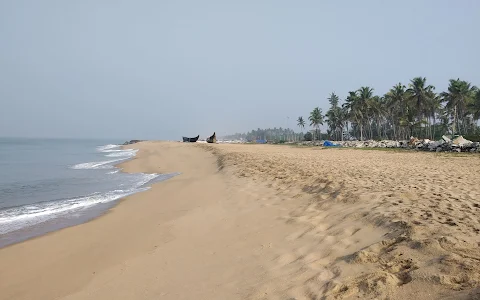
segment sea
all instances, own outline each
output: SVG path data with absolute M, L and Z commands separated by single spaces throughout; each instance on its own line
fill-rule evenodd
M 149 189 L 151 184 L 171 178 L 178 174 L 148 174 L 140 173 L 130 174 L 121 172 L 115 165 L 133 158 L 136 154 L 136 150 L 123 150 L 120 145 L 121 141 L 109 140 L 42 139 L 12 138 L 0 138 L 0 247 L 2 247 L 67 227 L 86 222 L 101 215 L 116 204 L 123 197 Z

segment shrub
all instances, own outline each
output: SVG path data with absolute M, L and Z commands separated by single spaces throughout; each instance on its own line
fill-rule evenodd
M 478 135 L 463 135 L 464 138 L 473 142 L 480 142 L 480 136 Z
M 307 132 L 304 136 L 304 140 L 307 141 L 312 141 L 313 137 L 313 136 L 311 132 Z

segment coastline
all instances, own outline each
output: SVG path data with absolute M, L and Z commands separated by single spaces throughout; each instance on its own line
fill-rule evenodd
M 309 296 L 341 299 L 360 296 L 364 298 L 417 299 L 467 299 L 478 292 L 477 249 L 471 245 L 480 242 L 475 229 L 479 223 L 474 218 L 480 185 L 477 178 L 466 176 L 480 167 L 477 157 L 441 157 L 426 153 L 402 153 L 379 151 L 359 151 L 286 147 L 267 145 L 216 145 L 163 142 L 143 142 L 126 147 L 139 149 L 136 157 L 117 166 L 126 172 L 165 173 L 180 172 L 179 176 L 152 185 L 151 189 L 127 197 L 102 216 L 86 223 L 71 227 L 0 249 L 0 299 L 194 299 L 302 299 Z M 400 162 L 403 158 L 415 163 L 416 168 Z M 430 211 L 433 217 L 424 217 Z
M 35 224 L 27 226 L 5 233 L 0 234 L 0 249 L 12 245 L 28 240 L 37 238 L 54 232 L 66 228 L 79 225 L 93 220 L 109 212 L 110 209 L 114 207 L 127 196 L 141 192 L 156 182 L 167 180 L 177 174 L 153 174 L 157 176 L 136 189 L 132 189 L 129 194 L 122 196 L 117 196 L 112 200 L 96 203 L 77 212 L 73 211 L 65 214 L 60 214 Z M 95 164 L 102 165 L 106 165 L 112 162 L 110 157 L 114 153 L 113 157 L 118 161 L 110 165 L 115 171 L 106 174 L 118 173 L 127 173 L 128 172 L 121 172 L 121 164 L 135 157 L 135 152 L 130 152 L 131 148 L 127 148 L 122 145 L 115 145 L 109 144 L 96 147 L 98 152 L 105 155 L 107 159 L 110 158 L 110 161 L 106 161 L 81 163 L 69 166 L 69 169 L 90 170 L 91 173 L 96 171 L 95 166 L 91 167 L 89 165 Z M 74 199 L 88 198 L 97 193 L 95 192 L 71 198 Z M 112 192 L 120 192 L 120 188 L 123 184 L 119 181 L 119 187 Z M 45 203 L 56 202 L 54 201 L 46 201 Z M 103 197 L 110 197 L 104 194 Z M 130 174 L 135 175 L 135 173 L 128 173 Z
M 170 180 L 167 180 L 153 184 L 149 190 L 125 197 L 120 200 L 111 208 L 101 215 L 85 223 L 65 228 L 4 247 L 0 251 L 0 291 L 0 299 L 51 299 L 65 296 L 77 290 L 91 280 L 98 270 L 104 270 L 109 266 L 145 249 L 152 247 L 151 242 L 134 236 L 144 231 L 133 224 L 129 227 L 123 220 L 127 220 L 133 206 L 141 212 L 148 213 L 148 206 L 143 207 L 133 204 L 134 200 L 145 202 L 152 198 L 149 194 L 157 194 L 156 189 L 158 185 L 162 185 Z M 115 165 L 127 173 L 130 164 L 134 159 Z M 109 236 L 110 231 L 120 233 L 120 236 Z M 34 278 L 42 274 L 43 278 L 39 283 Z M 129 244 L 129 241 L 140 240 L 145 242 Z M 136 221 L 140 221 L 142 213 L 134 217 Z M 31 256 L 31 252 L 39 252 L 40 256 Z M 20 270 L 30 270 L 30 274 L 25 274 Z M 108 232 L 98 230 L 108 228 Z M 126 234 L 130 239 L 124 239 Z M 102 245 L 101 250 L 96 247 Z M 143 171 L 148 174 L 148 169 Z M 65 278 L 68 273 L 70 278 Z

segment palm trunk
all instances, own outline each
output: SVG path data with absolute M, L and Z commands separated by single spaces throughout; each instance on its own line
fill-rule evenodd
M 397 137 L 396 131 L 396 127 L 394 122 L 392 119 L 393 136 L 395 140 L 399 139 Z
M 432 136 L 432 140 L 436 139 L 435 138 L 434 134 L 433 136 L 434 124 L 432 124 L 432 118 L 429 118 L 430 126 L 430 135 Z
M 373 134 L 372 123 L 374 122 L 370 121 L 369 124 L 370 138 L 371 139 L 373 139 Z
M 454 111 L 454 118 L 452 126 L 452 136 L 455 135 L 455 128 L 457 120 L 457 107 L 455 104 Z
M 429 134 L 428 136 L 428 120 L 426 125 L 425 123 L 425 133 L 424 138 L 428 138 Z M 423 118 L 422 119 L 423 121 Z
M 434 114 L 433 116 L 433 126 L 432 135 L 432 139 L 435 139 L 435 134 L 436 118 Z
M 381 125 L 379 119 L 377 119 L 377 134 L 379 137 L 379 139 L 382 139 L 381 129 Z
M 361 141 L 363 141 L 363 124 L 360 124 L 360 129 Z

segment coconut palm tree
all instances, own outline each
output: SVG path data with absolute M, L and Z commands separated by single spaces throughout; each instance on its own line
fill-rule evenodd
M 319 107 L 315 107 L 317 108 L 314 108 L 309 117 L 310 125 L 311 126 L 315 128 L 315 133 L 319 133 L 317 137 L 317 138 L 321 137 L 320 125 L 323 125 L 323 116 L 322 111 Z
M 340 108 L 338 107 L 334 107 L 336 108 L 330 108 L 325 115 L 327 124 L 330 130 L 329 132 L 334 136 L 334 140 L 336 137 L 338 127 L 339 119 L 339 112 Z
M 297 126 L 298 126 L 302 129 L 304 129 L 305 125 L 305 122 L 302 116 L 299 116 L 297 120 Z
M 462 121 L 463 129 L 464 133 L 466 130 L 466 122 L 465 122 L 467 111 L 467 107 L 470 103 L 474 101 L 475 96 L 476 92 L 476 87 L 472 86 L 469 82 L 463 81 L 459 79 L 450 79 L 450 83 L 447 92 L 442 92 L 441 96 L 444 102 L 446 102 L 446 108 L 451 110 L 453 122 L 452 126 L 453 134 L 457 132 L 461 132 L 460 124 L 460 120 Z
M 407 90 L 408 95 L 410 100 L 413 101 L 415 107 L 418 120 L 417 124 L 423 124 L 422 120 L 426 118 L 427 112 L 427 104 L 429 99 L 432 95 L 434 88 L 432 85 L 426 85 L 426 77 L 414 77 L 411 81 Z
M 333 92 L 332 92 L 329 97 L 330 98 L 327 98 L 332 108 L 333 107 L 338 107 L 339 101 L 339 97 Z
M 480 89 L 476 89 L 474 98 L 473 99 L 468 106 L 468 109 L 476 123 L 480 120 Z
M 331 107 L 330 108 L 327 112 L 325 116 L 326 118 L 327 116 L 327 123 L 331 133 L 333 133 L 334 139 L 338 138 L 337 137 L 338 129 L 342 129 L 343 128 L 342 111 L 340 107 L 338 106 L 339 104 L 339 98 L 335 93 L 331 93 L 329 98 L 327 99 L 330 103 Z
M 348 112 L 347 108 L 343 105 L 339 109 L 339 116 L 338 125 L 340 128 L 341 139 L 343 142 L 344 136 L 344 132 L 345 126 L 348 134 Z
M 382 138 L 382 125 L 384 122 L 384 118 L 386 114 L 385 103 L 385 99 L 382 97 L 377 96 L 373 96 L 367 103 L 368 105 L 369 115 L 371 116 L 370 121 L 370 126 L 371 138 L 373 138 L 372 125 L 372 123 L 375 123 L 376 127 L 376 134 L 377 138 Z
M 440 129 L 440 132 L 443 133 L 449 132 L 450 122 L 450 114 L 446 108 L 441 107 L 438 111 L 438 115 L 439 121 L 440 121 L 438 125 Z
M 361 131 L 361 140 L 363 140 L 363 127 L 367 122 L 370 126 L 370 133 L 371 131 L 371 122 L 369 122 L 370 113 L 369 109 L 369 105 L 373 96 L 373 88 L 367 87 L 361 87 L 358 91 L 357 108 L 361 113 L 360 129 Z
M 441 111 L 442 106 L 441 103 L 442 98 L 441 98 L 439 94 L 435 93 L 433 93 L 433 94 L 430 98 L 430 99 L 427 103 L 427 112 L 428 122 L 430 125 L 431 135 L 431 139 L 435 139 L 436 131 L 437 119 Z M 430 117 L 432 121 L 431 123 L 430 121 Z
M 299 126 L 302 132 L 303 132 L 303 131 L 305 127 L 305 122 L 302 116 L 299 116 L 297 120 L 297 126 Z
M 408 128 L 409 132 L 408 132 L 411 137 L 412 135 L 413 137 L 415 128 L 421 127 L 423 123 L 424 124 L 423 120 L 418 120 L 417 116 L 418 114 L 417 110 L 415 109 L 414 105 L 407 105 L 405 108 L 405 114 L 399 117 L 400 126 Z
M 435 88 L 431 85 L 426 85 L 426 77 L 414 77 L 411 81 L 407 90 L 411 99 L 415 101 L 415 104 L 419 114 L 423 113 L 423 109 L 428 99 L 430 90 L 431 92 Z
M 358 128 L 360 128 L 360 132 L 361 140 L 363 140 L 363 127 L 362 125 L 364 113 L 360 104 L 359 98 L 358 91 L 350 91 L 345 101 L 344 107 L 347 113 L 346 118 L 347 116 L 348 120 Z
M 386 107 L 388 110 L 388 114 L 391 119 L 391 122 L 393 131 L 393 135 L 395 139 L 399 139 L 399 133 L 400 125 L 399 121 L 401 116 L 405 115 L 405 108 L 407 104 L 407 97 L 406 88 L 404 84 L 398 83 L 390 89 L 390 91 L 385 95 L 386 103 Z

